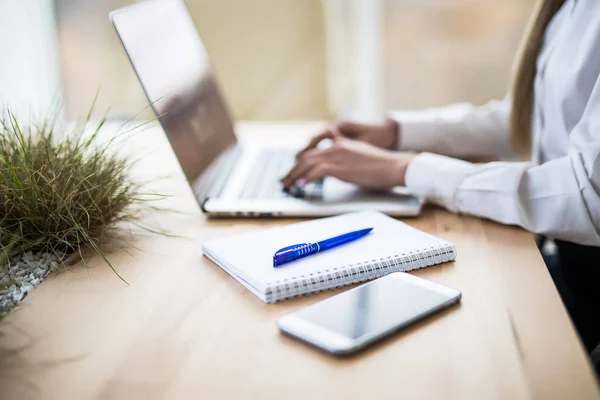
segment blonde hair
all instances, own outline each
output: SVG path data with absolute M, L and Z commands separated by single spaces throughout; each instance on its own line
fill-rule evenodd
M 537 58 L 543 43 L 545 32 L 550 21 L 566 0 L 539 0 L 536 4 L 518 54 L 516 68 L 511 91 L 512 101 L 510 120 L 511 145 L 516 154 L 524 158 L 529 158 L 531 151 L 531 122 L 533 113 L 534 95 L 534 80 L 537 73 Z

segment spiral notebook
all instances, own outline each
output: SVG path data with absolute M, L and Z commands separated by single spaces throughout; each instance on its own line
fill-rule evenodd
M 271 303 L 298 296 L 377 278 L 393 272 L 407 271 L 454 260 L 456 256 L 456 249 L 451 243 L 416 229 L 381 213 L 368 211 L 347 214 L 305 222 L 214 240 L 203 244 L 202 249 L 205 255 L 236 279 L 264 302 Z M 293 244 L 318 241 L 367 227 L 374 227 L 373 231 L 363 238 L 345 245 L 295 261 L 279 268 L 273 268 L 273 254 L 279 249 Z

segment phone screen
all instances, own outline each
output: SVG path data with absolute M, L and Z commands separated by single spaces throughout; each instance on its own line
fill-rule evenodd
M 459 295 L 458 291 L 454 296 L 413 282 L 389 276 L 335 296 L 302 309 L 294 313 L 296 317 L 353 340 L 387 331 L 406 322 L 429 312 Z

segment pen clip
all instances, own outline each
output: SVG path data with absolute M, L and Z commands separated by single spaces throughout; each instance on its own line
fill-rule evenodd
M 281 253 L 295 249 L 302 246 L 306 244 L 307 243 L 300 243 L 302 244 L 297 244 L 289 246 L 282 248 L 275 252 L 276 255 Z
M 273 259 L 273 266 L 276 268 L 280 266 L 299 259 L 304 257 L 315 253 L 319 251 L 319 246 L 313 243 L 303 243 L 285 247 L 279 250 L 274 254 Z

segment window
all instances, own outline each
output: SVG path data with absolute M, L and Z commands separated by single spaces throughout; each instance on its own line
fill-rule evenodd
M 357 25 L 352 13 L 362 0 L 188 0 L 187 2 L 215 66 L 227 99 L 237 119 L 321 119 L 334 117 L 351 109 L 356 103 L 355 50 Z M 513 60 L 523 30 L 534 0 L 507 0 L 500 2 L 489 0 L 369 0 L 368 7 L 379 7 L 379 29 L 373 37 L 379 37 L 381 52 L 379 81 L 383 108 L 418 108 L 460 101 L 482 102 L 505 94 Z M 82 113 L 81 107 L 90 103 L 98 87 L 102 89 L 99 110 L 111 106 L 112 116 L 130 116 L 143 108 L 146 103 L 139 85 L 107 16 L 109 11 L 133 3 L 129 0 L 55 0 L 59 37 L 60 58 L 67 103 L 72 114 Z

